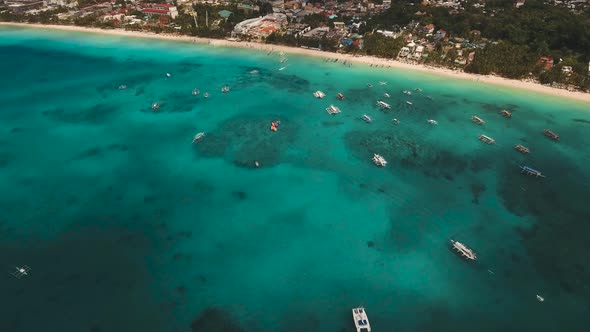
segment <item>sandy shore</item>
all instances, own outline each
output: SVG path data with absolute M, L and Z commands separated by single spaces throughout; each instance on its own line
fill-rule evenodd
M 240 42 L 225 40 L 201 38 L 189 36 L 130 31 L 120 29 L 106 30 L 108 29 L 89 28 L 73 26 L 50 25 L 4 22 L 0 22 L 0 25 L 9 26 L 29 27 L 41 29 L 53 29 L 58 30 L 96 33 L 108 35 L 127 36 L 139 38 L 148 38 L 203 43 L 218 46 L 247 48 L 268 51 L 282 51 L 286 53 L 334 59 L 375 66 L 383 66 L 387 68 L 395 68 L 430 73 L 436 75 L 500 86 L 567 98 L 590 103 L 590 93 L 586 93 L 555 88 L 532 82 L 508 79 L 496 76 L 486 76 L 466 73 L 449 69 L 431 67 L 423 65 L 400 62 L 395 60 L 364 56 L 355 56 L 347 54 L 341 54 L 316 50 L 270 44 L 266 44 L 251 42 Z

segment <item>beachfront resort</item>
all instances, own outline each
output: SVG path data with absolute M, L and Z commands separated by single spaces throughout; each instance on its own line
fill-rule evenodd
M 524 0 L 515 0 L 511 6 L 499 8 L 480 0 L 470 2 L 456 1 L 422 1 L 419 6 L 412 3 L 393 3 L 389 0 L 380 1 L 356 0 L 343 2 L 337 1 L 265 1 L 203 0 L 185 1 L 159 0 L 151 2 L 113 0 L 101 2 L 62 0 L 0 0 L 0 21 L 71 25 L 217 38 L 223 38 L 234 41 L 252 41 L 357 55 L 370 55 L 412 64 L 420 64 L 485 75 L 489 74 L 539 83 L 569 90 L 590 91 L 590 59 L 587 55 L 590 45 L 584 45 L 589 36 L 579 36 L 579 40 L 562 38 L 564 31 L 558 34 L 546 26 L 519 25 L 515 34 L 503 32 L 508 23 L 516 24 L 530 15 L 545 16 L 546 21 L 561 21 L 568 26 L 583 25 L 590 17 L 587 1 L 557 1 L 529 7 Z M 469 22 L 468 28 L 457 23 L 449 22 L 447 15 Z M 590 34 L 587 28 L 582 34 Z

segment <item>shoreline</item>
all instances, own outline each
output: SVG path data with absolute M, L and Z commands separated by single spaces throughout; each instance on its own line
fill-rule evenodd
M 65 31 L 94 33 L 106 35 L 129 37 L 158 39 L 162 40 L 179 41 L 207 44 L 214 46 L 233 47 L 266 51 L 280 51 L 291 54 L 342 60 L 353 63 L 387 67 L 383 69 L 399 69 L 432 74 L 437 76 L 472 81 L 542 94 L 577 100 L 583 102 L 590 103 L 590 93 L 569 90 L 552 87 L 533 82 L 503 78 L 498 76 L 472 74 L 450 69 L 429 66 L 421 64 L 412 64 L 390 59 L 381 58 L 370 56 L 358 56 L 289 46 L 251 42 L 240 42 L 223 39 L 213 39 L 181 35 L 162 34 L 116 29 L 111 30 L 76 26 L 35 24 L 11 22 L 0 22 L 0 26 L 8 26 L 58 30 Z

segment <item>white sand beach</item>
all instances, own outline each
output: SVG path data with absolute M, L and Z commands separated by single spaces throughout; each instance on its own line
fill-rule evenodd
M 497 76 L 471 74 L 460 71 L 417 64 L 406 63 L 394 60 L 367 56 L 357 56 L 286 46 L 253 42 L 242 42 L 218 39 L 209 39 L 183 35 L 161 34 L 113 29 L 112 30 L 74 26 L 33 24 L 24 23 L 0 22 L 0 26 L 13 26 L 70 31 L 96 33 L 108 35 L 127 36 L 139 38 L 147 38 L 204 43 L 216 46 L 235 47 L 255 49 L 267 51 L 274 51 L 325 58 L 336 59 L 340 61 L 349 61 L 354 63 L 393 68 L 424 72 L 460 79 L 474 81 L 480 83 L 497 85 L 515 89 L 525 90 L 538 93 L 568 98 L 590 103 L 590 93 L 579 92 L 556 88 L 529 81 L 508 79 Z

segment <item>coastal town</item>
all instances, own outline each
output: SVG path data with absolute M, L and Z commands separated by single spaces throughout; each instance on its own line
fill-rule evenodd
M 493 75 L 539 83 L 569 90 L 590 92 L 590 26 L 590 1 L 570 0 L 545 3 L 523 0 L 503 2 L 479 0 L 467 1 L 445 1 L 399 2 L 393 3 L 389 0 L 337 1 L 258 1 L 208 0 L 182 1 L 160 0 L 145 2 L 131 0 L 97 1 L 46 0 L 0 0 L 0 21 L 66 25 L 172 34 L 283 45 L 332 52 L 372 56 L 484 75 Z M 506 27 L 507 31 L 501 31 L 508 19 L 527 19 L 541 11 L 580 21 L 579 33 L 572 33 L 573 40 L 549 36 L 550 32 L 537 30 L 535 25 L 527 26 Z M 499 19 L 486 22 L 487 30 L 481 22 L 470 24 L 484 16 Z M 494 24 L 499 25 L 494 29 L 488 27 Z

